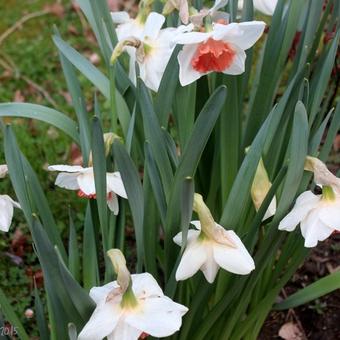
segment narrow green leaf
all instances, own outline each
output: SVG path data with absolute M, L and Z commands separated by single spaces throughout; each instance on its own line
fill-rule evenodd
M 163 225 L 165 225 L 165 221 L 167 205 L 163 188 L 161 182 L 159 173 L 154 159 L 151 152 L 148 142 L 146 142 L 144 146 L 145 154 L 145 166 L 149 174 L 151 184 L 155 198 L 156 202 Z
M 144 202 L 143 187 L 142 187 L 137 169 L 121 142 L 115 141 L 113 145 L 113 150 L 116 163 L 121 175 L 127 193 L 128 199 L 132 214 L 137 244 L 137 273 L 142 270 L 144 255 L 143 229 L 144 213 Z
M 166 195 L 170 192 L 173 174 L 165 142 L 164 136 L 157 117 L 154 111 L 152 101 L 149 94 L 148 90 L 142 81 L 139 78 L 138 83 L 139 97 L 139 104 L 142 111 L 145 135 L 150 144 L 151 151 L 158 167 Z
M 43 305 L 37 288 L 35 285 L 34 292 L 34 300 L 35 312 L 40 338 L 41 339 L 49 339 L 50 337 L 47 323 Z
M 80 141 L 83 159 L 86 166 L 90 151 L 90 147 L 91 139 L 89 121 L 88 115 L 87 113 L 85 99 L 81 89 L 80 83 L 77 77 L 75 72 L 74 67 L 64 55 L 59 51 L 59 56 L 63 71 L 64 76 L 67 84 L 67 87 L 72 99 L 72 103 L 76 113 L 79 126 Z M 59 31 L 55 28 L 56 35 L 60 37 Z
M 88 291 L 93 287 L 99 285 L 99 267 L 97 251 L 95 230 L 94 228 L 90 205 L 89 203 L 86 210 L 84 225 L 83 237 L 82 260 L 83 278 L 83 282 L 84 288 Z
M 71 119 L 62 113 L 56 110 L 43 106 L 34 104 L 22 103 L 2 103 L 0 106 L 0 117 L 18 117 L 34 119 L 39 120 L 54 126 L 64 132 L 68 135 L 78 144 L 80 143 L 79 135 L 77 129 L 76 123 Z
M 335 290 L 340 289 L 340 272 L 338 271 L 333 273 L 332 273 L 305 287 L 287 298 L 282 302 L 274 305 L 274 309 L 279 310 L 294 308 L 323 296 Z
M 6 296 L 2 289 L 0 287 L 0 308 L 6 318 L 11 324 L 15 329 L 22 340 L 29 340 L 30 338 L 26 332 L 23 326 L 15 312 L 13 308 L 6 297 Z
M 77 239 L 77 235 L 76 230 L 71 213 L 71 210 L 69 213 L 69 234 L 68 255 L 68 267 L 73 277 L 78 281 L 80 280 L 80 260 L 79 249 Z
M 180 46 L 176 46 L 169 61 L 163 74 L 159 89 L 156 96 L 155 103 L 155 111 L 159 119 L 161 126 L 166 127 L 168 122 L 169 115 L 171 111 L 176 89 L 178 82 L 179 66 L 177 58 L 178 53 L 180 49 Z

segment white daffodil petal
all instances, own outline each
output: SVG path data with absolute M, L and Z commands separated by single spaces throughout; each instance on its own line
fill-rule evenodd
M 79 189 L 79 185 L 77 179 L 79 173 L 59 173 L 57 177 L 55 183 L 55 185 L 60 186 L 58 187 L 65 188 L 71 190 L 77 190 Z
M 144 37 L 147 37 L 151 39 L 156 39 L 165 21 L 165 17 L 162 15 L 156 12 L 151 12 L 148 16 L 145 23 L 144 32 Z
M 0 165 L 0 178 L 4 178 L 8 173 L 8 168 L 6 164 L 2 165 Z
M 119 287 L 118 283 L 115 281 L 114 281 L 100 287 L 94 287 L 90 290 L 89 294 L 91 298 L 97 305 L 105 301 L 107 297 L 108 294 L 114 289 Z
M 330 204 L 329 206 L 325 206 L 319 209 L 319 215 L 318 215 L 321 221 L 330 228 L 338 230 L 340 230 L 340 203 L 336 204 Z
M 265 14 L 268 15 L 272 16 L 275 10 L 277 3 L 278 0 L 253 0 L 255 9 L 256 9 Z
M 231 230 L 225 232 L 229 233 L 228 234 L 228 238 L 231 239 L 236 246 L 236 249 L 216 242 L 213 247 L 213 252 L 214 258 L 218 265 L 224 269 L 235 274 L 245 275 L 250 273 L 255 267 L 254 261 L 238 236 Z
M 207 259 L 200 269 L 203 273 L 206 279 L 209 283 L 213 283 L 216 277 L 217 273 L 219 269 L 219 265 L 216 262 L 213 255 L 213 247 L 209 247 L 209 252 L 207 256 Z
M 259 40 L 263 33 L 266 25 L 263 21 L 252 21 L 248 22 L 243 22 L 238 24 L 242 32 L 242 35 L 240 39 L 236 39 L 235 41 L 230 41 L 232 42 L 239 47 L 245 50 L 249 49 L 251 47 Z
M 55 171 L 64 172 L 75 173 L 83 171 L 85 169 L 81 166 L 77 166 L 63 165 L 52 165 L 48 167 L 49 172 L 50 171 Z
M 300 222 L 305 219 L 309 212 L 316 207 L 320 200 L 320 196 L 314 194 L 310 191 L 306 191 L 298 197 L 294 206 L 290 213 L 288 213 L 284 219 L 282 219 L 279 225 L 279 230 L 293 231 Z
M 111 12 L 111 16 L 113 23 L 117 24 L 121 24 L 125 23 L 130 20 L 130 17 L 128 13 L 124 11 L 118 11 L 116 12 Z
M 179 34 L 172 40 L 178 44 L 188 45 L 197 44 L 201 42 L 203 42 L 210 38 L 212 35 L 212 33 L 211 32 L 207 33 L 201 32 L 189 32 L 187 33 Z
M 214 24 L 213 37 L 216 40 L 222 40 L 228 43 L 230 43 L 236 46 L 240 49 L 244 50 L 248 49 L 253 46 L 256 42 L 262 35 L 265 27 L 265 23 L 261 21 L 249 21 L 251 22 L 233 23 L 226 25 L 218 23 Z
M 12 221 L 13 215 L 13 210 L 14 210 L 12 201 L 10 197 L 6 195 L 0 195 L 0 229 L 1 231 L 8 232 L 9 229 Z
M 131 313 L 126 316 L 125 321 L 131 326 L 142 330 L 146 333 L 154 337 L 165 337 L 173 334 L 180 329 L 182 322 L 182 316 L 189 310 L 185 307 L 173 302 L 172 300 L 164 296 L 160 298 L 150 298 L 145 300 L 142 307 L 142 312 L 138 313 Z
M 101 340 L 113 332 L 122 314 L 122 310 L 117 306 L 113 304 L 109 303 L 103 303 L 97 306 L 90 319 L 80 333 L 77 340 Z
M 207 258 L 207 253 L 206 246 L 205 242 L 200 240 L 196 240 L 198 241 L 194 241 L 187 245 L 180 262 L 176 272 L 176 280 L 178 281 L 187 279 L 194 275 L 203 265 Z
M 114 191 L 112 192 L 114 192 L 118 195 L 124 198 L 127 198 L 127 194 L 122 180 L 121 176 L 119 172 L 116 172 L 112 173 L 107 173 L 107 182 L 108 192 Z
M 198 45 L 185 45 L 178 55 L 178 60 L 180 68 L 179 75 L 179 79 L 182 86 L 185 86 L 192 83 L 207 73 L 201 73 L 197 71 L 193 68 L 191 63 L 196 51 Z
M 139 329 L 137 329 L 131 326 L 123 320 L 122 319 L 117 325 L 113 332 L 106 338 L 109 340 L 137 340 L 143 332 Z
M 143 273 L 139 274 L 135 274 L 131 275 L 132 283 L 132 289 L 135 295 L 139 298 L 146 298 L 150 296 L 162 296 L 164 295 L 162 290 L 152 275 L 148 273 Z
M 110 193 L 109 194 L 109 198 L 107 200 L 107 204 L 109 208 L 114 214 L 114 215 L 118 215 L 119 211 L 119 204 L 117 195 L 113 192 L 112 192 Z
M 89 172 L 91 173 L 82 173 L 78 175 L 77 179 L 79 187 L 86 195 L 92 195 L 96 193 L 94 176 L 93 172 Z
M 277 204 L 276 197 L 274 196 L 265 214 L 263 218 L 263 220 L 265 220 L 275 215 L 276 211 Z
M 192 242 L 196 240 L 198 237 L 200 233 L 200 231 L 194 230 L 188 230 L 187 239 L 187 244 Z M 181 246 L 182 244 L 182 232 L 179 232 L 173 239 L 173 240 L 177 245 Z
M 305 247 L 314 247 L 317 245 L 318 241 L 322 241 L 329 237 L 333 233 L 333 229 L 328 227 L 324 224 L 318 219 L 318 211 L 313 211 L 308 217 L 301 222 L 300 226 L 302 235 L 305 239 Z
M 232 64 L 222 72 L 225 74 L 236 75 L 242 74 L 245 70 L 245 66 L 246 54 L 243 50 L 235 48 L 236 52 Z

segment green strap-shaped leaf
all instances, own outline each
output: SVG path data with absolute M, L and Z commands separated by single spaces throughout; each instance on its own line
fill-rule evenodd
M 177 56 L 181 46 L 177 46 L 174 50 L 170 59 L 163 74 L 159 89 L 155 101 L 155 111 L 159 118 L 161 125 L 162 126 L 166 127 L 171 110 L 177 84 L 178 84 L 179 65 L 178 63 Z
M 35 312 L 40 338 L 41 339 L 48 339 L 50 338 L 48 326 L 46 320 L 44 309 L 37 287 L 35 285 L 34 292 L 34 302 Z
M 121 142 L 115 141 L 113 145 L 113 150 L 116 163 L 119 170 L 126 190 L 134 224 L 137 246 L 137 273 L 142 270 L 144 255 L 143 229 L 144 213 L 144 201 L 143 188 L 140 181 L 137 169 Z
M 168 155 L 165 138 L 159 122 L 159 120 L 154 111 L 152 100 L 150 96 L 149 92 L 144 83 L 139 79 L 138 83 L 139 97 L 138 95 L 140 108 L 143 116 L 144 130 L 146 138 L 150 144 L 150 148 L 152 152 L 161 176 L 162 182 L 164 189 L 165 194 L 169 193 L 171 189 L 173 174 L 170 161 Z
M 340 289 L 340 271 L 337 271 L 326 276 L 313 283 L 293 294 L 287 298 L 282 302 L 274 305 L 274 309 L 279 310 L 289 309 L 290 308 L 294 308 L 323 296 L 335 290 Z
M 10 303 L 9 302 L 6 296 L 6 295 L 0 287 L 0 308 L 6 318 L 11 324 L 14 328 L 15 330 L 22 340 L 29 340 L 30 338 L 26 332 L 23 326 Z
M 56 110 L 43 106 L 34 104 L 24 103 L 4 103 L 0 105 L 0 117 L 18 117 L 29 118 L 39 120 L 47 123 L 56 127 L 64 132 L 68 135 L 78 144 L 80 143 L 79 133 L 78 132 L 76 123 L 71 119 L 64 114 Z

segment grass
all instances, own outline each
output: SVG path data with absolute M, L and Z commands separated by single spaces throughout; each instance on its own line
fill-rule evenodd
M 62 36 L 76 48 L 86 54 L 97 49 L 91 35 L 82 25 L 78 13 L 73 8 L 70 0 L 55 1 L 49 0 L 7 0 L 0 3 L 1 20 L 0 25 L 0 36 L 27 14 L 38 12 L 49 9 L 56 13 L 47 13 L 27 21 L 0 43 L 0 65 L 0 103 L 12 101 L 24 101 L 54 107 L 70 116 L 74 117 L 69 101 L 66 84 L 63 77 L 57 51 L 51 38 L 53 31 L 53 25 L 57 26 Z M 5 121 L 13 126 L 21 149 L 31 163 L 39 178 L 59 227 L 61 231 L 65 229 L 68 218 L 68 205 L 78 212 L 85 202 L 77 199 L 76 193 L 66 194 L 63 189 L 54 189 L 55 175 L 46 171 L 46 165 L 59 163 L 66 164 L 70 161 L 71 140 L 65 135 L 43 123 L 19 118 Z M 33 291 L 33 282 L 30 273 L 39 271 L 37 259 L 31 245 L 31 240 L 23 217 L 19 210 L 16 210 L 14 220 L 9 233 L 2 233 L 0 243 L 0 276 L 1 286 L 8 295 L 13 306 L 30 334 L 36 335 L 34 330 L 35 320 L 25 317 L 25 309 L 34 307 Z M 22 246 L 24 251 L 19 257 L 22 261 L 17 265 L 13 245 L 19 244 L 15 238 L 19 231 L 23 233 L 25 239 Z M 8 194 L 15 197 L 8 178 L 0 181 L 0 194 Z M 3 139 L 0 132 L 0 164 L 5 163 L 2 145 Z M 82 228 L 82 214 L 76 214 L 76 228 Z M 89 92 L 86 97 L 92 102 L 93 93 Z M 88 84 L 84 78 L 80 82 L 88 88 Z M 36 85 L 32 86 L 27 83 L 27 79 Z M 56 3 L 59 7 L 49 7 Z M 10 65 L 11 70 L 5 65 Z

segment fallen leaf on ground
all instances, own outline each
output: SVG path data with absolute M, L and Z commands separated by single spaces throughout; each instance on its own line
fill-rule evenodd
M 304 338 L 303 334 L 300 329 L 298 325 L 292 322 L 287 322 L 289 323 L 286 323 L 282 326 L 281 327 L 278 334 L 282 339 L 289 340 L 304 340 Z

